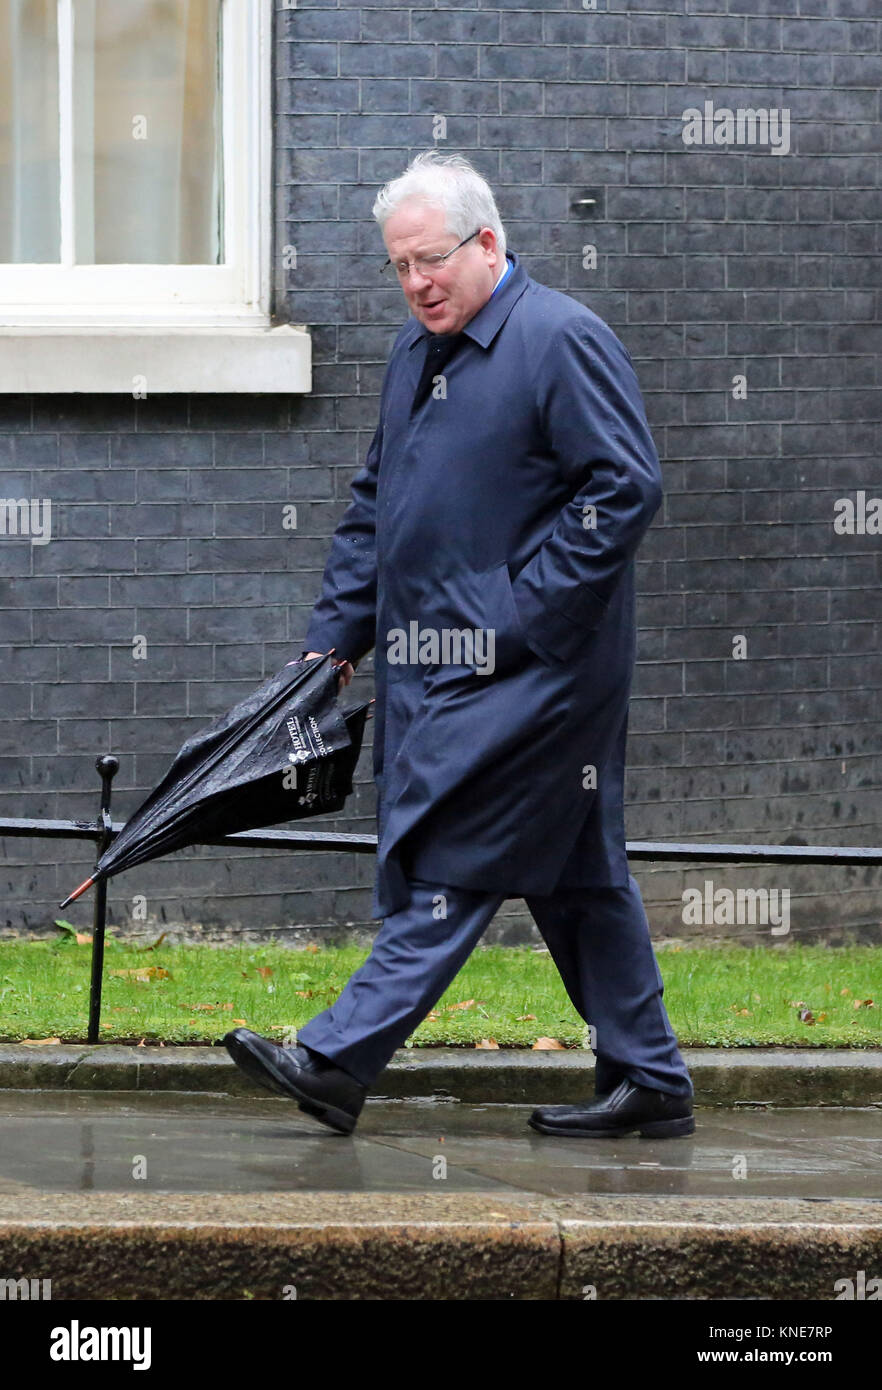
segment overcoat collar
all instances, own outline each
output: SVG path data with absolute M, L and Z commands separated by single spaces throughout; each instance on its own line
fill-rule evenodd
M 512 309 L 527 287 L 528 277 L 515 251 L 507 250 L 506 255 L 511 264 L 511 268 L 503 283 L 465 326 L 462 332 L 487 349 L 506 320 Z M 411 326 L 405 338 L 406 345 L 409 352 L 420 341 L 433 335 L 415 317 L 411 316 Z

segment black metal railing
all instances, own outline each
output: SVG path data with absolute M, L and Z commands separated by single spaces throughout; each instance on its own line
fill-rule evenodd
M 830 864 L 840 866 L 876 866 L 882 864 L 882 849 L 873 847 L 688 843 L 631 841 L 626 846 L 628 859 L 678 863 Z M 95 841 L 98 859 L 125 824 L 110 820 L 112 781 L 119 768 L 119 760 L 111 754 L 98 757 L 95 765 L 102 781 L 97 821 L 0 818 L 0 836 Z M 376 835 L 299 830 L 261 830 L 245 831 L 197 842 L 205 846 L 237 846 L 251 848 L 307 849 L 311 851 L 345 851 L 353 853 L 376 853 Z M 97 882 L 94 889 L 91 975 L 87 1042 L 98 1043 L 99 1034 L 106 921 L 107 879 Z

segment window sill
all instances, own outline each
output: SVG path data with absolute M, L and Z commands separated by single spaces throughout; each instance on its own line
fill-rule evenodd
M 118 327 L 96 326 L 62 327 L 44 326 L 0 327 L 0 394 L 26 394 L 109 393 L 139 396 L 173 393 L 245 394 L 307 392 L 311 390 L 311 338 L 305 326 L 285 324 L 272 327 Z

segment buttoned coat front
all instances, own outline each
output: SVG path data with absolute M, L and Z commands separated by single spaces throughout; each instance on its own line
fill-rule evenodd
M 304 646 L 356 662 L 375 647 L 374 772 L 378 796 L 378 850 L 373 912 L 383 918 L 407 903 L 407 876 L 519 897 L 567 886 L 627 885 L 623 793 L 628 707 L 635 653 L 634 554 L 662 499 L 660 467 L 630 355 L 611 329 L 586 306 L 529 278 L 516 253 L 509 251 L 510 273 L 463 330 L 464 338 L 426 399 L 411 409 L 430 333 L 411 317 L 396 337 L 381 388 L 379 420 L 363 466 L 352 483 L 352 500 L 335 533 Z M 465 632 L 474 634 L 471 649 L 453 636 Z

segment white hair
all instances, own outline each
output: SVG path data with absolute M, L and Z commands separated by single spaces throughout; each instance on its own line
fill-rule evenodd
M 493 194 L 489 184 L 463 155 L 443 153 L 433 148 L 416 155 L 403 174 L 387 183 L 380 191 L 373 205 L 372 214 L 382 230 L 391 214 L 406 202 L 417 201 L 443 208 L 446 232 L 462 240 L 481 227 L 487 227 L 494 231 L 500 255 L 505 256 L 506 237 Z

